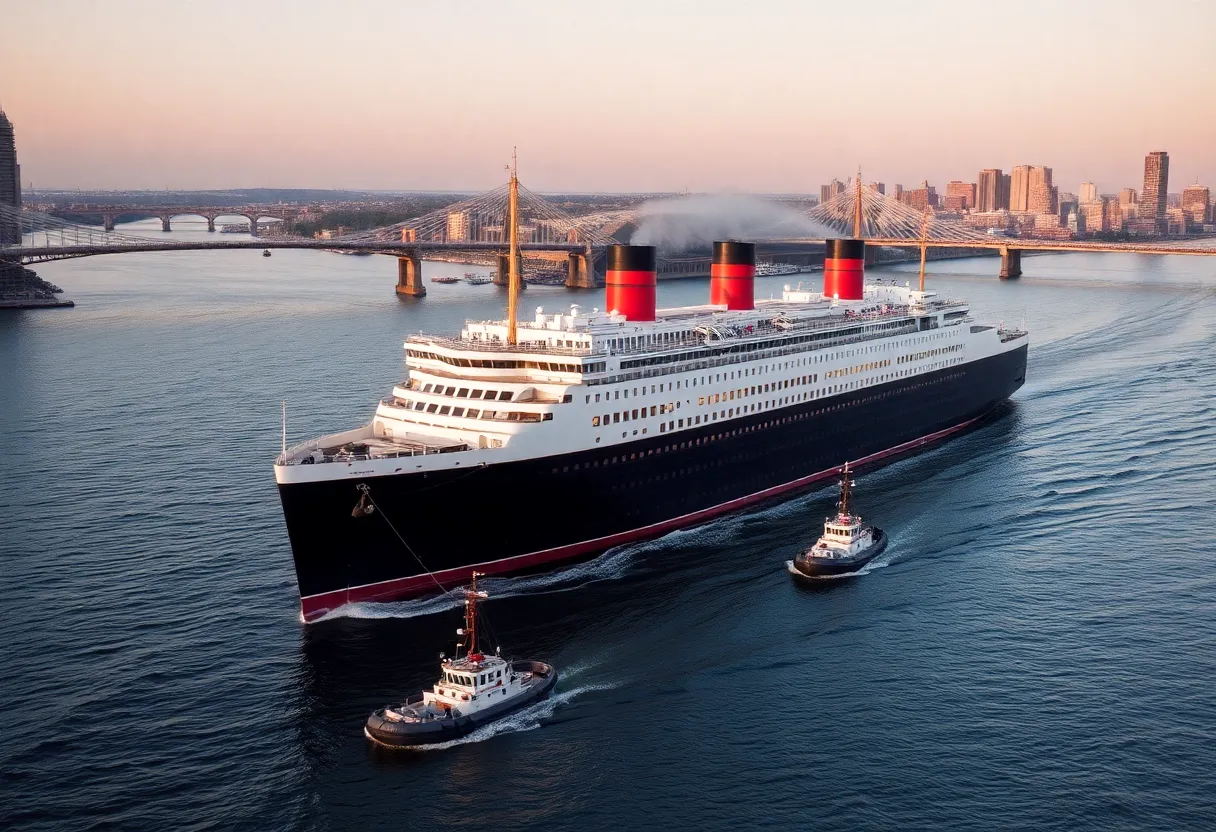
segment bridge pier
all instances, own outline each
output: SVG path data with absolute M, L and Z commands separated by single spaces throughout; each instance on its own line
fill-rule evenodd
M 1015 279 L 1021 277 L 1023 273 L 1021 266 L 1021 250 L 1001 247 L 1001 267 L 999 275 L 999 279 Z
M 166 215 L 161 217 L 162 223 L 162 232 L 171 232 L 171 218 Z
M 214 233 L 216 229 L 215 226 L 215 216 L 206 216 L 207 224 L 207 228 L 208 232 Z
M 113 232 L 115 229 L 115 214 L 103 213 L 102 217 L 103 221 L 103 230 L 106 232 Z
M 258 224 L 256 216 L 250 216 L 246 215 L 246 217 L 250 223 L 250 233 L 252 237 L 258 237 Z
M 426 289 L 422 282 L 421 261 L 414 253 L 398 257 L 398 279 L 395 291 L 399 295 L 414 297 L 425 297 Z
M 498 253 L 496 256 L 496 271 L 493 280 L 493 284 L 501 286 L 508 286 L 509 282 L 510 266 L 510 258 L 508 253 Z M 517 255 L 517 268 L 521 278 L 520 289 L 526 288 L 526 284 L 522 281 L 523 270 L 522 253 Z
M 582 252 L 570 252 L 568 256 L 568 276 L 565 284 L 567 288 L 595 289 L 596 285 L 593 256 L 589 250 Z

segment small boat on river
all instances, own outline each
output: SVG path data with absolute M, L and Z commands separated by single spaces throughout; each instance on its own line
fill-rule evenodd
M 486 592 L 477 590 L 478 572 L 472 576 L 472 587 L 465 590 L 465 626 L 456 632 L 463 638 L 454 658 L 441 658 L 440 678 L 431 689 L 411 696 L 404 703 L 378 709 L 369 716 L 364 729 L 365 735 L 376 744 L 394 748 L 402 748 L 444 742 L 464 736 L 481 727 L 547 698 L 556 685 L 558 674 L 553 666 L 540 661 L 503 659 L 497 650 L 493 655 L 482 652 L 478 643 L 478 602 L 488 597 Z
M 430 277 L 431 282 L 439 284 L 452 284 L 460 282 L 460 278 L 453 276 L 445 276 L 442 275 L 438 276 Z
M 842 470 L 841 490 L 837 513 L 825 521 L 823 534 L 812 547 L 804 550 L 792 561 L 787 561 L 787 568 L 795 577 L 807 579 L 822 579 L 846 577 L 855 574 L 884 550 L 888 541 L 887 535 L 879 528 L 862 524 L 861 517 L 851 512 L 850 500 L 853 483 L 850 469 L 847 461 Z

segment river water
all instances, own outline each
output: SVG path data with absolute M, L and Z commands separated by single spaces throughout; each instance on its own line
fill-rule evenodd
M 308 628 L 299 624 L 293 570 L 270 465 L 280 445 L 280 401 L 288 400 L 288 441 L 361 424 L 403 371 L 401 341 L 409 332 L 453 332 L 463 319 L 500 316 L 505 297 L 497 286 L 433 285 L 422 302 L 394 297 L 395 264 L 387 258 L 285 251 L 119 255 L 40 266 L 78 306 L 0 315 L 0 617 L 4 657 L 0 691 L 0 828 L 245 829 L 617 828 L 1016 829 L 1199 829 L 1216 824 L 1216 258 L 1081 255 L 1025 257 L 1023 280 L 1000 283 L 994 258 L 931 263 L 930 288 L 972 300 L 977 318 L 1027 323 L 1033 337 L 1027 383 L 998 419 L 947 444 L 859 478 L 859 509 L 891 534 L 892 546 L 862 578 L 813 591 L 792 584 L 782 564 L 817 534 L 835 496 L 831 487 L 767 509 L 618 551 L 556 575 L 492 581 L 486 611 L 508 653 L 553 661 L 563 673 L 555 699 L 447 749 L 389 754 L 372 751 L 360 731 L 368 711 L 434 681 L 439 651 L 452 648 L 459 612 L 441 600 L 358 607 Z M 523 308 L 602 304 L 602 293 L 530 287 Z M 660 306 L 706 298 L 706 280 L 661 283 Z M 443 524 L 476 522 L 477 506 L 453 505 Z M 156 220 L 125 227 L 126 233 L 161 236 Z M 204 225 L 178 221 L 178 236 L 205 236 Z M 485 269 L 426 264 L 425 275 Z M 791 278 L 760 278 L 761 295 Z M 519 523 L 544 523 L 543 505 Z

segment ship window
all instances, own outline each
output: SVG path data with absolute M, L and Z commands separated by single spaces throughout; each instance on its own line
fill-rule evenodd
M 469 390 L 466 388 L 462 388 L 455 394 L 459 397 L 467 398 L 469 395 Z
M 456 417 L 461 417 L 464 413 L 464 408 L 458 407 L 454 407 L 452 410 L 452 415 Z
M 433 384 L 428 384 L 424 387 L 422 392 L 426 393 L 431 392 L 433 388 Z
M 439 415 L 449 415 L 451 410 L 450 406 L 442 406 L 439 411 Z
M 455 393 L 456 387 L 447 387 L 444 392 L 444 395 L 453 396 Z
M 476 409 L 469 409 L 467 413 L 467 418 L 474 419 L 479 418 L 480 411 Z
M 426 411 L 428 413 L 435 413 L 438 407 L 438 404 L 429 404 Z
M 509 401 L 512 395 L 510 391 L 501 391 L 498 396 L 498 400 Z
M 596 416 L 592 418 L 592 423 L 594 427 L 598 427 L 600 424 L 600 416 Z

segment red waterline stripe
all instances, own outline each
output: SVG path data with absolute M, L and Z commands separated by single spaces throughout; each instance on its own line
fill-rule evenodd
M 671 519 L 632 530 L 590 540 L 494 561 L 464 566 L 433 573 L 440 583 L 456 585 L 468 579 L 473 571 L 494 575 L 560 560 L 570 559 L 587 553 L 652 538 L 771 498 L 841 472 L 841 467 L 833 467 L 771 488 Z M 347 603 L 397 600 L 424 593 L 435 584 L 432 576 L 424 574 L 338 590 L 301 598 L 301 610 L 305 622 L 312 621 Z M 851 462 L 859 465 L 885 458 L 949 435 L 967 427 L 982 418 L 976 417 L 949 428 L 918 438 Z

